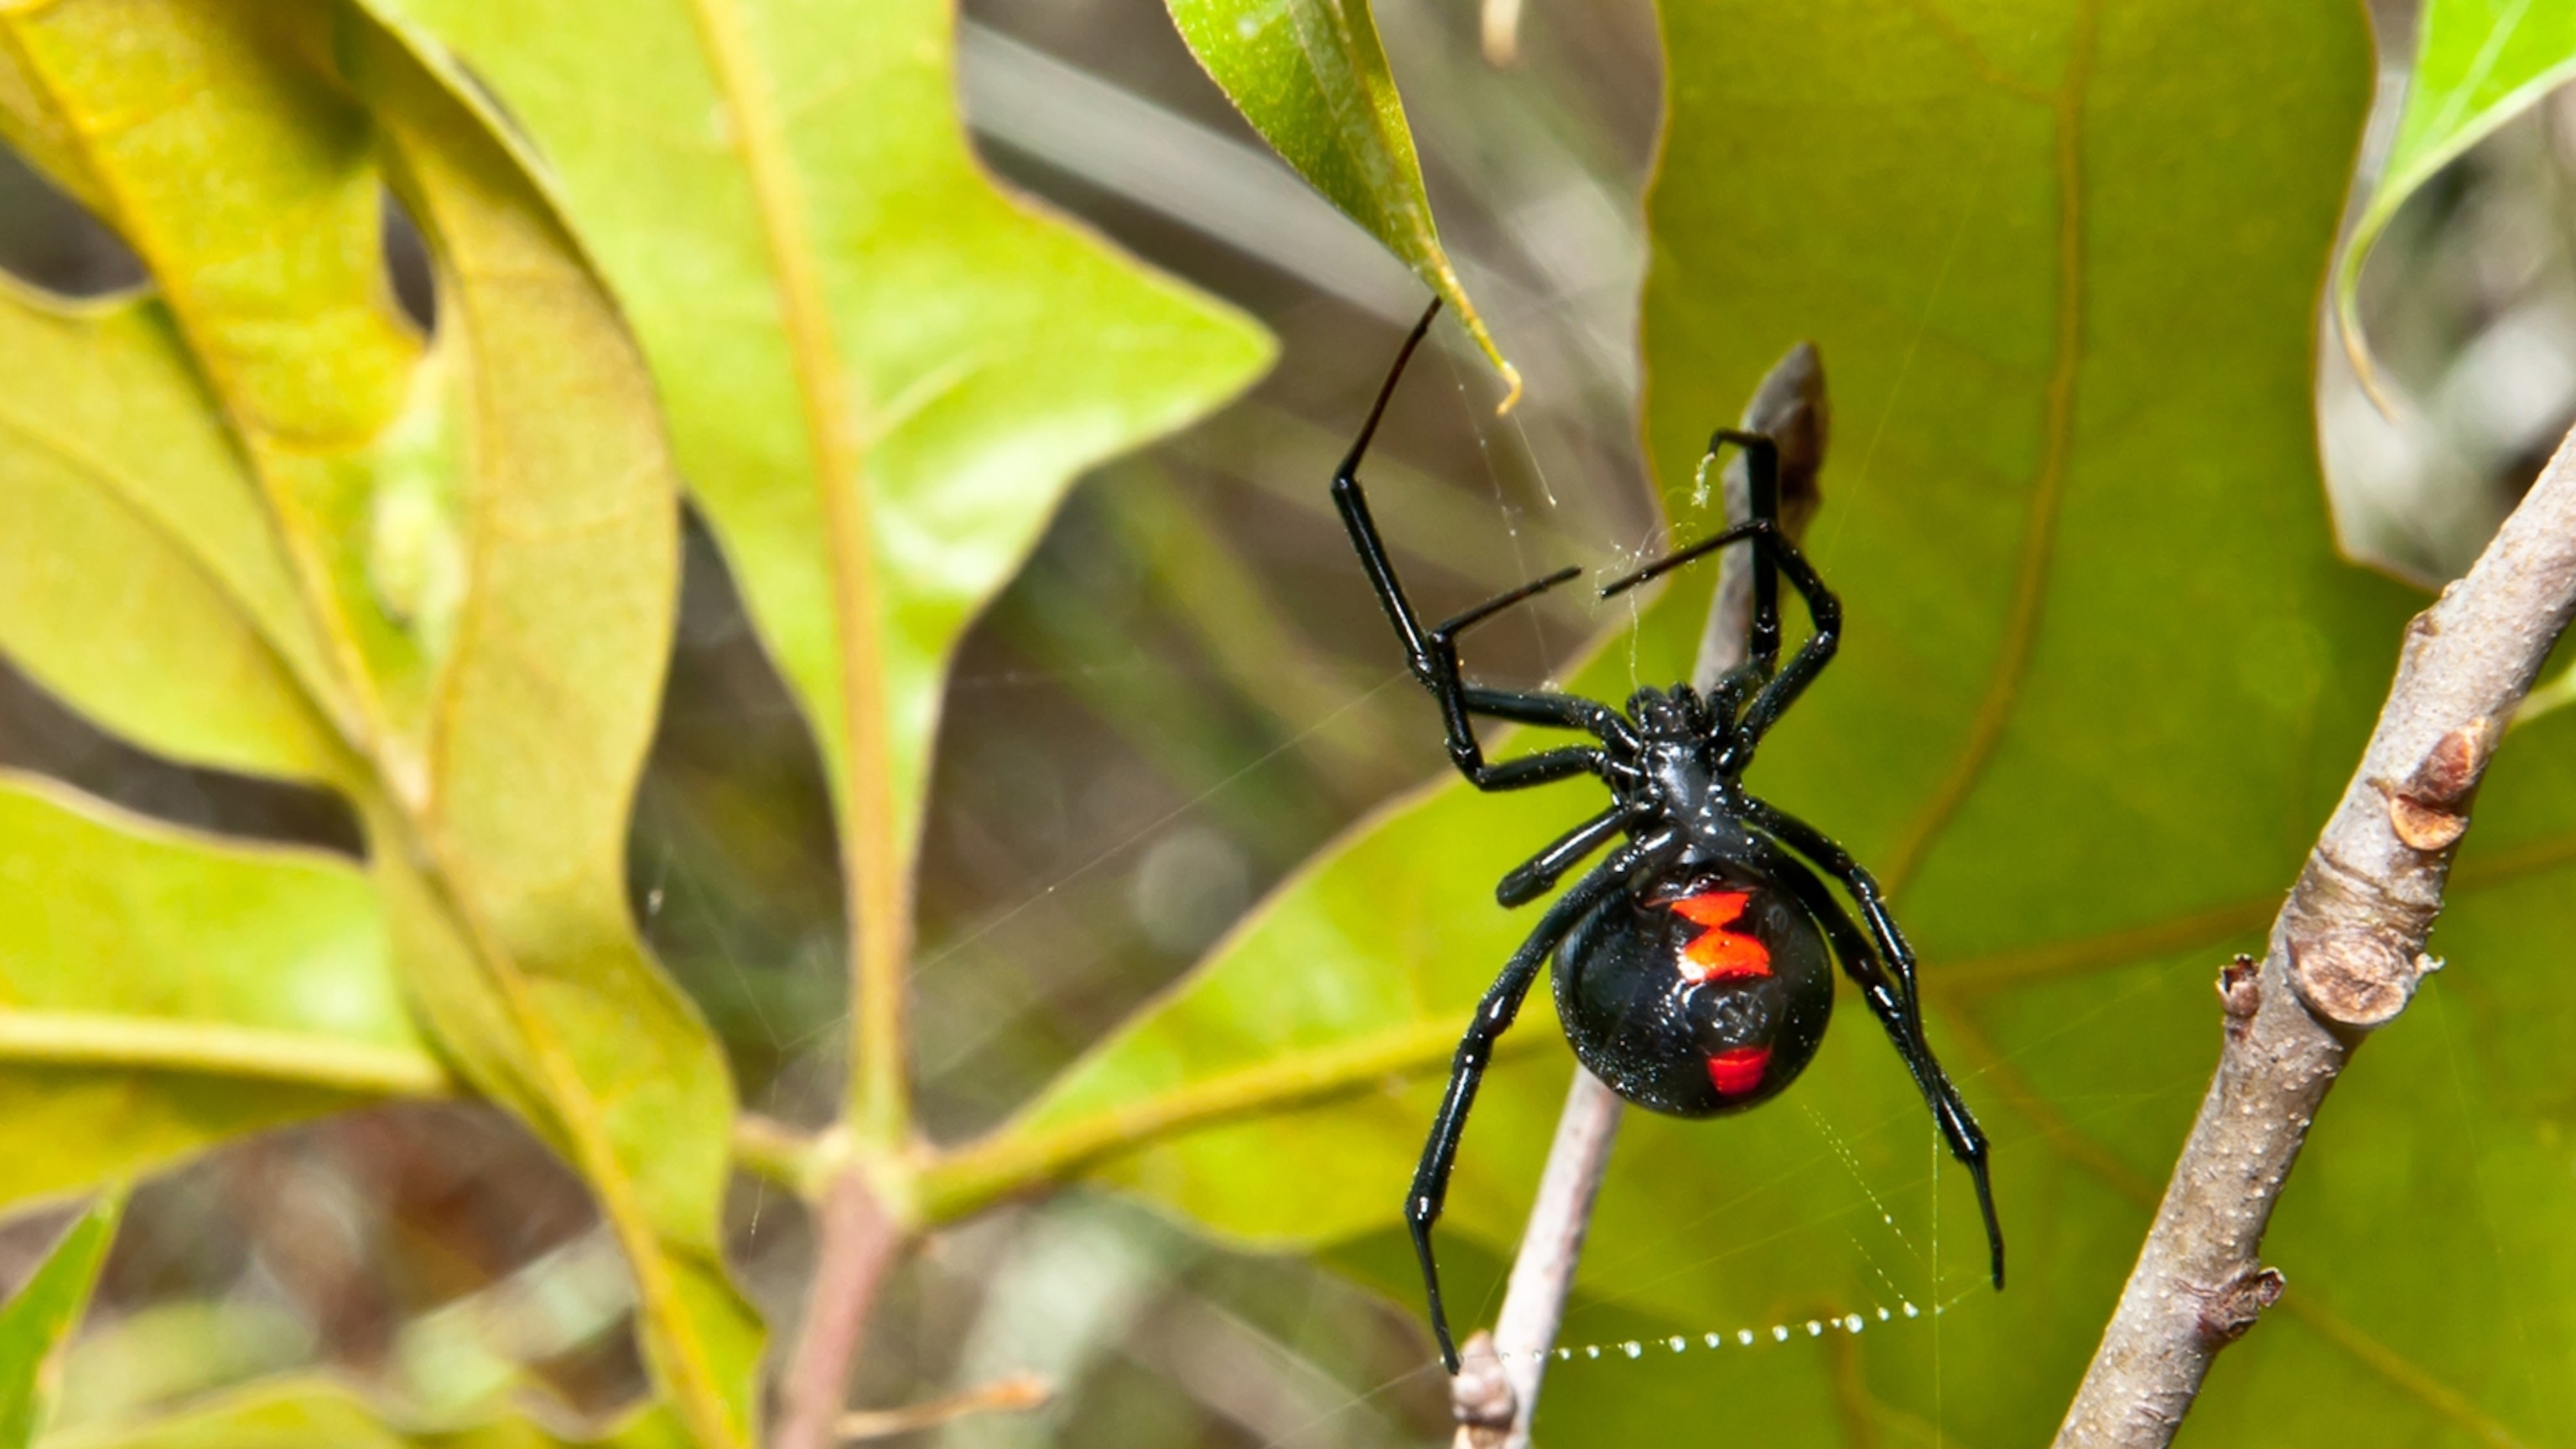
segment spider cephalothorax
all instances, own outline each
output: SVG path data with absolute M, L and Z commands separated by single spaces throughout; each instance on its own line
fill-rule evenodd
M 1436 301 L 1408 338 L 1333 483 L 1333 497 L 1415 675 L 1440 704 L 1451 761 L 1481 790 L 1508 790 L 1590 775 L 1609 788 L 1612 803 L 1503 877 L 1495 894 L 1505 907 L 1533 901 L 1600 848 L 1621 842 L 1552 903 L 1481 1001 L 1454 1058 L 1451 1078 L 1407 1198 L 1406 1214 L 1424 1275 L 1433 1329 L 1448 1369 L 1460 1367 L 1442 1306 L 1431 1242 L 1468 1112 L 1496 1042 L 1552 953 L 1558 1015 L 1580 1061 L 1629 1102 L 1668 1114 L 1703 1118 L 1749 1108 L 1783 1091 L 1813 1057 L 1830 1018 L 1834 962 L 1853 980 L 1913 1076 L 1953 1154 L 1971 1170 L 1985 1220 L 1996 1287 L 2003 1281 L 2003 1246 L 1988 1177 L 1986 1140 L 1925 1042 L 1913 956 L 1874 879 L 1824 833 L 1742 790 L 1739 780 L 1764 735 L 1834 654 L 1842 627 L 1839 602 L 1779 526 L 1779 455 L 1762 433 L 1719 430 L 1709 452 L 1731 442 L 1746 452 L 1751 519 L 1636 571 L 1601 591 L 1606 598 L 1739 541 L 1753 545 L 1753 604 L 1745 662 L 1708 688 L 1638 689 L 1623 709 L 1555 691 L 1502 691 L 1470 683 L 1461 672 L 1455 640 L 1479 620 L 1577 576 L 1564 569 L 1426 630 L 1412 611 L 1371 517 L 1356 472 L 1406 363 L 1436 314 Z M 1473 716 L 1586 732 L 1596 740 L 1488 763 L 1472 729 Z M 1814 629 L 1784 665 L 1776 598 L 1782 575 L 1805 603 Z M 1827 882 L 1830 877 L 1859 909 L 1857 922 Z

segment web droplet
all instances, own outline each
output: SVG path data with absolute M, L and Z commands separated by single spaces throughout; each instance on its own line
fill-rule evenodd
M 1891 1322 L 1900 1313 L 1907 1318 L 1922 1318 L 1926 1311 L 1910 1301 L 1902 1301 L 1895 1311 L 1884 1305 L 1872 1305 L 1868 1312 L 1854 1311 L 1769 1326 L 1768 1333 L 1773 1344 L 1790 1344 L 1802 1328 L 1805 1338 L 1819 1339 L 1830 1329 L 1856 1335 L 1866 1330 L 1872 1314 L 1881 1323 Z M 1528 1351 L 1531 1362 L 1543 1362 L 1551 1355 L 1560 1362 L 1572 1361 L 1579 1353 L 1587 1360 L 1600 1361 L 1606 1348 L 1629 1360 L 1640 1360 L 1656 1342 L 1678 1355 L 1690 1349 L 1693 1335 L 1677 1334 L 1658 1340 L 1624 1340 L 1605 1344 L 1561 1345 Z M 1707 1330 L 1696 1336 L 1711 1350 L 1726 1346 L 1730 1334 L 1723 1330 Z M 1757 1345 L 1762 1331 L 1743 1327 L 1731 1332 L 1736 1345 L 1748 1348 Z M 1936 1305 L 1929 1311 L 1935 1316 L 1945 1311 L 1946 1305 Z M 1521 1352 L 1513 1349 L 1506 1356 Z

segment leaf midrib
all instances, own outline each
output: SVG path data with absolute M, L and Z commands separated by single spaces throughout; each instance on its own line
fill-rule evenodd
M 2044 608 L 2073 438 L 2073 419 L 2083 355 L 2083 107 L 2091 75 L 2101 0 L 2087 0 L 2079 7 L 2068 70 L 2055 96 L 2054 161 L 2058 194 L 2056 333 L 2051 373 L 2044 394 L 2042 463 L 2034 482 L 2004 633 L 1966 741 L 1929 799 L 1882 857 L 1881 882 L 1891 896 L 1898 896 L 1983 776 L 2020 701 Z
M 451 1095 L 457 1085 L 442 1064 L 427 1052 L 407 1047 L 339 1039 L 322 1033 L 203 1020 L 0 1005 L 0 1062 L 200 1074 L 384 1096 L 427 1097 Z
M 229 579 L 199 552 L 194 541 L 148 501 L 148 495 L 120 469 L 48 429 L 29 416 L 0 401 L 0 428 L 10 431 L 32 447 L 91 480 L 105 497 L 168 545 L 179 560 L 211 590 L 231 602 L 254 646 L 267 656 L 313 718 L 317 740 L 346 747 L 348 733 L 315 698 L 316 682 L 307 678 L 268 631 L 257 612 Z M 316 766 L 328 768 L 335 762 L 315 761 Z
M 0 43 L 7 44 L 28 84 L 40 91 L 46 106 L 63 119 L 63 143 L 87 173 L 129 247 L 138 255 L 183 338 L 191 366 L 204 371 L 207 386 L 256 478 L 307 613 L 322 638 L 336 681 L 355 700 L 355 719 L 345 716 L 335 701 L 313 700 L 347 745 L 363 758 L 376 758 L 375 742 L 389 738 L 388 727 L 357 645 L 329 603 L 328 571 L 307 540 L 310 530 L 286 526 L 295 511 L 290 492 L 273 474 L 269 435 L 235 403 L 241 389 L 217 365 L 227 354 L 207 346 L 199 308 L 190 289 L 173 281 L 184 273 L 170 264 L 170 251 L 129 197 L 116 168 L 101 164 L 94 137 L 45 65 L 41 64 L 19 34 L 18 16 L 0 15 Z M 308 692 L 314 685 L 297 677 Z
M 887 1154 L 904 1148 L 911 1129 L 905 1064 L 904 957 L 909 918 L 902 845 L 895 805 L 872 527 L 865 481 L 865 450 L 845 408 L 866 405 L 835 344 L 803 195 L 788 156 L 780 117 L 734 0 L 689 0 L 716 90 L 733 123 L 726 129 L 746 173 L 757 221 L 769 255 L 829 543 L 842 743 L 840 848 L 855 1024 L 846 1118 L 856 1142 Z

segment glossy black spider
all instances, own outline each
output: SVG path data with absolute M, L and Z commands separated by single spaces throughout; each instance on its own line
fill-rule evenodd
M 1559 692 L 1485 689 L 1462 677 L 1455 640 L 1470 626 L 1578 575 L 1568 567 L 1425 630 L 1406 599 L 1368 509 L 1356 472 L 1405 367 L 1439 309 L 1436 300 L 1405 342 L 1333 484 L 1333 497 L 1415 675 L 1440 704 L 1451 761 L 1481 791 L 1511 790 L 1590 774 L 1610 788 L 1613 802 L 1501 879 L 1496 898 L 1507 908 L 1531 901 L 1614 837 L 1627 839 L 1554 901 L 1487 991 L 1456 1052 L 1447 1090 L 1410 1188 L 1405 1211 L 1424 1277 L 1432 1326 L 1448 1370 L 1460 1369 L 1442 1303 L 1429 1231 L 1441 1212 L 1465 1121 L 1497 1038 L 1508 1028 L 1552 949 L 1557 1012 L 1578 1059 L 1625 1100 L 1653 1110 L 1694 1119 L 1739 1111 L 1778 1095 L 1819 1048 L 1833 1002 L 1829 954 L 1854 981 L 1916 1081 L 1953 1154 L 1973 1175 L 1989 1238 L 1995 1287 L 2003 1284 L 2003 1244 L 1988 1177 L 1986 1139 L 1925 1042 L 1912 954 L 1872 876 L 1823 832 L 1743 791 L 1739 782 L 1761 739 L 1836 652 L 1840 603 L 1779 526 L 1779 452 L 1766 434 L 1720 429 L 1709 451 L 1731 442 L 1746 453 L 1753 503 L 1751 519 L 1648 565 L 1600 590 L 1604 599 L 1741 540 L 1754 544 L 1754 599 L 1746 660 L 1703 695 L 1686 684 L 1637 690 L 1624 710 Z M 1470 724 L 1472 715 L 1591 733 L 1598 741 L 1487 763 Z M 1777 575 L 1784 573 L 1809 610 L 1814 632 L 1782 667 Z M 1851 895 L 1867 933 L 1826 886 L 1820 871 Z

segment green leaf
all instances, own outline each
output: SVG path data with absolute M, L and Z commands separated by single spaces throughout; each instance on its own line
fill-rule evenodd
M 317 1 L 260 5 L 74 2 L 0 14 L 0 114 L 31 154 L 60 167 L 147 263 L 174 336 L 205 391 L 137 391 L 172 432 L 220 421 L 248 471 L 230 502 L 266 520 L 302 628 L 322 642 L 317 669 L 273 668 L 261 683 L 292 676 L 356 763 L 322 773 L 353 796 L 369 826 L 375 878 L 410 998 L 464 1076 L 552 1138 L 589 1180 L 637 1273 L 644 1350 L 694 1434 L 709 1444 L 747 1442 L 757 1326 L 725 1283 L 716 1245 L 733 1096 L 717 1044 L 637 942 L 623 897 L 624 824 L 658 700 L 676 582 L 677 491 L 648 376 L 607 295 L 527 170 L 485 115 L 359 11 Z M 419 223 L 438 267 L 441 326 L 427 350 L 395 312 L 379 263 L 381 192 L 390 185 Z M 76 703 L 159 744 L 151 719 L 172 703 L 101 669 L 50 673 Z M 261 633 L 289 665 L 298 657 L 246 588 L 233 587 L 236 633 Z M 56 616 L 20 636 L 71 641 L 79 622 Z M 66 522 L 46 541 L 110 548 Z M 228 558 L 238 539 L 189 539 L 198 553 Z M 22 613 L 58 606 L 35 591 Z
M 390 1097 L 441 1094 L 449 1078 L 413 1032 L 398 995 L 379 911 L 362 874 L 348 862 L 313 852 L 223 842 L 123 815 L 56 786 L 0 774 L 0 1207 L 155 1170 L 236 1135 Z
M 527 129 L 637 329 L 660 385 L 681 465 L 716 531 L 761 632 L 819 739 L 838 808 L 858 986 L 853 1122 L 862 1140 L 891 1151 L 909 1141 L 901 1000 L 912 866 L 942 676 L 966 624 L 1025 558 L 1076 471 L 1194 417 L 1247 382 L 1270 352 L 1254 326 L 997 191 L 967 150 L 954 99 L 952 8 L 930 0 L 832 7 L 590 0 L 532 12 L 501 0 L 370 0 L 448 42 Z
M 1367 0 L 1166 0 L 1172 19 L 1199 62 L 1257 132 L 1314 187 L 1396 255 L 1451 307 L 1509 384 L 1506 411 L 1519 395 L 1519 374 L 1505 359 L 1461 283 L 1438 237 L 1412 136 Z
M 1894 1439 L 2037 1443 L 2049 1436 L 2120 1289 L 2220 1042 L 2210 984 L 2227 954 L 2259 943 L 2371 725 L 2414 597 L 2336 557 L 2311 437 L 2311 324 L 2372 71 L 2361 13 L 2343 4 L 2129 8 L 2015 4 L 1953 11 L 1853 0 L 1815 8 L 1733 3 L 1666 10 L 1671 116 L 1651 211 L 1647 440 L 1683 537 L 1712 522 L 1684 511 L 1702 442 L 1789 343 L 1813 337 L 1830 372 L 1846 450 L 1826 467 L 1813 551 L 1848 608 L 1842 655 L 1768 743 L 1748 787 L 1830 830 L 1887 881 L 1924 962 L 1931 1039 L 1990 1133 L 2013 1279 L 1990 1293 L 1973 1198 L 1885 1039 L 1851 994 L 1819 1058 L 1785 1100 L 1740 1118 L 1693 1124 L 1630 1112 L 1586 1252 L 1569 1342 L 1692 1335 L 1689 1354 L 1555 1369 L 1538 1432 L 1549 1443 L 1627 1443 L 1722 1409 L 1733 1434 L 1810 1439 L 1822 1423 Z M 2357 1063 L 2319 1124 L 2266 1245 L 2293 1285 L 2281 1308 L 2223 1358 L 2193 1421 L 2212 1442 L 2557 1442 L 2576 1425 L 2576 1300 L 2563 1043 L 2576 1026 L 2557 946 L 2576 923 L 2576 754 L 2556 717 L 2518 734 L 2489 783 L 2436 945 L 2455 964 Z M 1083 1165 L 1224 1235 L 1274 1245 L 1326 1245 L 1418 1306 L 1396 1225 L 1453 1031 L 1536 912 L 1495 909 L 1489 883 L 1591 807 L 1587 790 L 1481 797 L 1452 782 L 1399 806 L 1289 882 L 1181 988 L 958 1166 L 958 1206 Z M 1513 1247 L 1566 1083 L 1566 1054 L 1536 1002 L 1481 1097 L 1441 1229 L 1463 1303 Z M 1599 696 L 1685 675 L 1710 580 L 1684 578 L 1577 681 Z M 1769 1326 L 1908 1302 L 1941 1313 L 1816 1342 L 1769 1343 Z M 1751 1329 L 1763 1347 L 1708 1352 L 1698 1335 Z
M 624 898 L 625 821 L 656 711 L 677 580 L 676 498 L 649 382 L 611 303 L 523 167 L 457 93 L 371 24 L 359 21 L 350 77 L 378 110 L 394 183 L 430 239 L 450 323 L 441 330 L 475 446 L 458 494 L 474 568 L 442 675 L 427 798 L 402 825 L 431 879 L 386 851 L 378 864 L 400 937 L 415 955 L 414 994 L 442 1035 L 503 1098 L 521 1088 L 598 1195 L 636 1269 L 647 1356 L 701 1443 L 749 1442 L 758 1324 L 725 1279 L 718 1242 L 734 1096 L 720 1050 L 694 1009 L 643 951 Z M 505 1054 L 476 1063 L 469 1043 L 506 1042 Z
M 290 566 L 163 305 L 147 297 L 65 309 L 0 280 L 0 352 L 17 360 L 30 384 L 0 391 L 0 652 L 111 730 L 173 758 L 240 771 L 322 780 L 346 775 L 343 747 L 314 700 L 328 675 L 319 635 L 299 608 Z
M 2373 376 L 2357 310 L 2359 277 L 2371 247 L 2404 203 L 2447 164 L 2576 74 L 2576 9 L 2522 0 L 2429 0 L 2420 8 L 2416 46 L 2397 133 L 2376 183 L 2345 247 L 2334 277 L 2333 298 L 2339 328 L 2363 378 Z
M 283 1378 L 259 1382 L 215 1397 L 169 1416 L 139 1422 L 90 1425 L 45 1437 L 42 1449 L 558 1449 L 589 1444 L 604 1449 L 675 1449 L 690 1442 L 666 1408 L 638 1412 L 594 1435 L 561 1432 L 518 1414 L 499 1415 L 460 1425 L 412 1426 L 383 1415 L 345 1385 L 317 1378 Z
M 85 1309 L 122 1212 L 122 1194 L 108 1194 L 95 1203 L 73 1225 L 10 1300 L 0 1307 L 0 1449 L 24 1449 L 34 1438 L 51 1394 L 48 1381 L 58 1351 Z
M 136 15 L 93 3 L 13 10 L 0 25 L 0 46 L 12 83 L 0 87 L 0 125 L 78 195 L 88 197 L 145 262 L 235 443 L 256 474 L 299 589 L 324 600 L 330 617 L 317 622 L 336 669 L 313 681 L 343 733 L 384 746 L 419 733 L 430 680 L 420 643 L 376 608 L 368 580 L 369 477 L 363 454 L 409 403 L 421 344 L 395 312 L 374 249 L 380 193 L 366 117 L 279 51 L 322 41 L 310 8 L 258 34 L 218 7 L 149 6 Z

